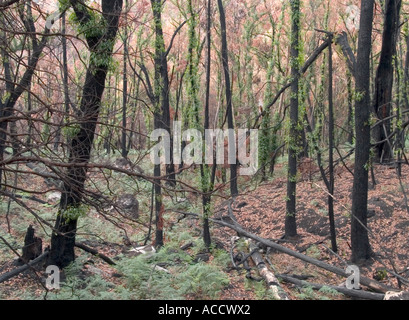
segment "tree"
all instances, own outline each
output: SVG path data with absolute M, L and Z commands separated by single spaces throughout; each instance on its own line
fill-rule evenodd
M 385 0 L 385 7 L 384 27 L 382 39 L 382 46 L 379 64 L 376 75 L 375 84 L 375 91 L 373 111 L 379 120 L 384 120 L 382 123 L 374 128 L 374 138 L 377 143 L 375 147 L 375 161 L 380 163 L 384 162 L 388 163 L 393 157 L 393 148 L 389 136 L 391 132 L 391 122 L 390 118 L 392 107 L 392 96 L 394 72 L 394 61 L 396 53 L 396 46 L 398 37 L 399 25 L 399 18 L 402 0 Z
M 162 23 L 162 13 L 164 2 L 161 0 L 151 0 L 152 11 L 154 18 L 155 45 L 154 52 L 154 73 L 155 71 L 154 80 L 154 107 L 156 115 L 156 122 L 155 129 L 165 129 L 169 134 L 171 130 L 170 117 L 169 84 L 168 64 L 167 57 L 171 46 L 167 49 L 165 48 L 165 44 Z M 167 182 L 174 186 L 175 183 L 175 174 L 173 160 L 173 147 L 172 135 L 170 135 L 170 161 L 166 164 Z
M 102 14 L 96 14 L 78 0 L 70 0 L 69 5 L 73 8 L 80 31 L 84 32 L 85 37 L 90 53 L 90 59 L 82 91 L 82 97 L 78 115 L 79 121 L 77 129 L 71 140 L 68 160 L 69 164 L 64 181 L 63 190 L 60 202 L 60 206 L 51 240 L 51 248 L 49 258 L 49 264 L 53 264 L 63 268 L 75 260 L 74 248 L 78 218 L 84 209 L 81 207 L 87 171 L 87 165 L 89 161 L 101 104 L 101 100 L 105 87 L 105 82 L 111 59 L 114 44 L 118 28 L 119 18 L 122 8 L 122 0 L 101 0 Z
M 220 21 L 221 31 L 221 53 L 222 63 L 224 75 L 225 84 L 226 110 L 227 115 L 228 129 L 234 129 L 234 120 L 232 100 L 231 86 L 229 68 L 228 50 L 227 37 L 226 18 L 222 0 L 217 1 L 218 4 Z M 230 188 L 231 196 L 233 197 L 238 195 L 237 178 L 237 164 L 235 160 L 234 163 L 230 163 Z M 229 136 L 229 159 L 231 154 L 236 154 L 235 138 Z
M 26 67 L 25 71 L 18 83 L 13 79 L 10 62 L 10 54 L 4 49 L 9 46 L 3 40 L 2 53 L 3 64 L 5 75 L 4 79 L 6 91 L 0 102 L 0 126 L 0 161 L 4 160 L 4 154 L 7 141 L 7 133 L 9 122 L 11 122 L 14 112 L 15 106 L 22 93 L 29 90 L 31 82 L 33 76 L 43 51 L 47 43 L 50 30 L 50 26 L 46 24 L 41 40 L 38 39 L 37 34 L 37 30 L 35 26 L 31 10 L 31 3 L 19 5 L 19 15 L 23 23 L 25 30 L 23 31 L 31 36 L 27 37 L 31 40 L 32 51 L 27 62 L 19 61 L 19 64 Z M 6 23 L 4 16 L 5 12 L 0 12 L 2 16 L 2 21 Z M 0 168 L 0 183 L 2 180 L 2 168 Z M 15 2 L 9 1 L 9 5 Z M 10 21 L 11 16 L 6 19 Z M 7 31 L 7 27 L 3 28 Z M 2 39 L 6 39 L 4 35 Z
M 360 27 L 358 43 L 357 67 L 355 71 L 356 83 L 355 122 L 356 137 L 355 154 L 355 166 L 352 195 L 351 240 L 352 258 L 352 262 L 358 263 L 369 258 L 371 250 L 369 242 L 367 226 L 368 177 L 368 172 L 370 164 L 370 77 L 370 54 L 372 46 L 372 31 L 374 4 L 374 0 L 361 0 L 361 7 Z
M 128 33 L 127 16 L 129 8 L 127 0 L 125 0 L 125 5 L 126 11 L 124 27 L 123 44 L 124 48 L 123 57 L 123 85 L 122 108 L 122 125 L 121 148 L 121 154 L 123 158 L 126 158 L 128 153 L 127 144 L 127 132 L 126 128 L 127 124 L 127 105 L 128 87 L 127 70 L 128 48 Z
M 210 209 L 211 197 L 210 192 L 212 191 L 215 179 L 215 174 L 216 166 L 213 162 L 212 173 L 210 175 L 210 168 L 208 164 L 202 164 L 201 167 L 202 189 L 203 193 L 202 197 L 203 213 L 203 239 L 206 246 L 208 249 L 210 247 L 211 243 L 209 224 Z M 204 129 L 210 129 L 209 101 L 210 97 L 210 88 L 211 66 L 211 21 L 212 5 L 211 0 L 207 0 L 206 21 L 206 40 L 207 44 L 206 51 L 206 90 L 205 94 L 204 117 Z
M 300 0 L 291 0 L 291 43 L 290 54 L 291 74 L 292 78 L 291 87 L 290 116 L 290 129 L 289 134 L 288 157 L 287 195 L 285 225 L 285 237 L 293 237 L 297 235 L 296 214 L 296 190 L 297 168 L 297 161 L 299 134 L 299 100 L 298 96 L 299 92 L 299 81 L 300 67 L 299 63 L 300 23 Z

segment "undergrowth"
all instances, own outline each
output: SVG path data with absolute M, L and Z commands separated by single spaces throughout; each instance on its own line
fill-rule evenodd
M 193 256 L 177 247 L 175 242 L 171 242 L 153 255 L 145 254 L 134 257 L 119 256 L 115 271 L 122 276 L 116 280 L 97 274 L 87 271 L 88 258 L 86 255 L 78 257 L 75 262 L 64 269 L 65 280 L 61 282 L 59 289 L 51 290 L 41 296 L 36 295 L 30 290 L 26 290 L 19 296 L 23 299 L 72 300 L 166 300 L 199 299 L 218 299 L 222 291 L 229 283 L 228 275 L 224 272 L 229 262 L 229 256 L 224 250 L 214 249 L 212 253 L 212 262 L 194 262 Z

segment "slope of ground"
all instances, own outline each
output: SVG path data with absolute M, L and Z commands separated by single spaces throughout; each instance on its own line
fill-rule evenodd
M 398 287 L 399 283 L 393 275 L 385 270 L 394 272 L 405 278 L 409 278 L 407 233 L 409 229 L 409 215 L 406 203 L 406 192 L 408 188 L 409 166 L 403 166 L 401 182 L 397 177 L 396 169 L 384 166 L 374 166 L 376 186 L 369 191 L 369 218 L 368 222 L 370 242 L 375 255 L 367 264 L 361 267 L 361 273 L 367 277 L 376 279 L 386 284 Z M 350 171 L 340 167 L 336 175 L 334 203 L 338 251 L 335 255 L 330 249 L 327 197 L 325 186 L 317 173 L 310 174 L 311 179 L 304 179 L 297 184 L 297 209 L 298 237 L 293 240 L 280 243 L 294 250 L 345 269 L 351 254 L 349 234 L 352 181 Z M 286 179 L 277 177 L 272 180 L 247 190 L 237 197 L 233 205 L 234 214 L 240 224 L 248 231 L 264 238 L 278 241 L 283 235 L 285 211 Z M 279 252 L 271 251 L 264 255 L 269 268 L 275 273 L 308 276 L 310 282 L 333 285 L 343 285 L 345 280 L 329 272 Z M 242 300 L 270 299 L 264 283 L 245 278 L 250 274 L 253 278 L 258 278 L 257 272 L 254 268 L 249 271 L 243 269 L 237 270 L 229 268 L 222 270 L 230 280 L 230 284 L 224 288 L 219 296 L 222 299 Z M 40 284 L 39 277 L 44 281 L 44 272 L 37 275 L 27 272 L 0 284 L 0 298 L 5 299 L 22 299 L 21 292 L 28 291 L 34 296 L 41 297 L 45 290 Z M 99 214 L 92 212 L 92 225 L 102 227 L 104 241 L 89 241 L 88 245 L 111 257 L 119 256 L 124 253 L 128 254 L 131 247 L 127 244 L 121 243 Z M 84 275 L 98 274 L 109 282 L 111 286 L 124 285 L 124 280 L 118 276 L 118 270 L 100 260 L 76 248 L 78 256 L 90 262 L 84 263 Z M 232 247 L 231 238 L 237 235 L 233 230 L 214 224 L 212 229 L 214 243 L 218 243 L 228 254 L 235 254 L 240 249 L 246 254 L 244 247 Z M 170 213 L 167 217 L 166 228 L 170 229 L 176 226 L 181 230 L 188 230 L 195 241 L 200 239 L 200 223 L 196 220 L 182 219 L 176 214 Z M 341 295 L 315 293 L 308 289 L 301 289 L 283 282 L 282 286 L 291 299 L 347 299 Z M 21 220 L 22 227 L 18 230 L 12 228 L 12 234 L 21 241 L 27 223 L 15 208 L 10 218 L 14 227 Z M 14 255 L 3 247 L 0 268 L 0 274 L 15 268 L 13 260 Z M 135 224 L 122 223 L 120 229 L 132 237 L 136 230 Z M 215 216 L 227 213 L 226 200 L 217 206 Z M 7 234 L 7 222 L 4 216 L 0 222 L 2 234 Z M 186 249 L 187 254 L 197 254 L 194 250 Z M 214 256 L 210 255 L 207 263 L 212 263 Z M 284 170 L 284 166 L 278 166 L 276 171 Z M 182 245 L 184 241 L 179 241 L 178 245 Z M 140 244 L 133 241 L 133 245 Z M 249 258 L 250 269 L 252 264 Z M 108 290 L 114 290 L 108 286 Z

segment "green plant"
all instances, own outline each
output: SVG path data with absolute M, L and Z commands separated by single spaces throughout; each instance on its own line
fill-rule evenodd
M 127 288 L 131 291 L 133 296 L 138 299 L 184 299 L 188 296 L 198 299 L 213 299 L 217 298 L 221 291 L 229 282 L 227 275 L 220 270 L 220 266 L 226 266 L 227 262 L 227 258 L 225 254 L 220 251 L 216 251 L 214 264 L 202 262 L 194 263 L 192 257 L 187 253 L 179 248 L 177 242 L 170 242 L 153 255 L 149 257 L 142 255 L 135 257 L 121 259 L 118 263 L 118 271 L 124 274 Z
M 258 300 L 275 300 L 272 291 L 269 290 L 266 285 L 264 281 L 257 281 L 246 279 L 245 282 L 245 286 L 246 290 L 254 292 L 255 295 Z
M 179 290 L 186 295 L 194 295 L 195 298 L 200 299 L 216 299 L 224 287 L 229 284 L 229 280 L 225 274 L 219 270 L 216 266 L 202 262 L 190 266 L 185 272 L 178 273 L 175 279 L 179 285 Z
M 307 255 L 317 259 L 321 256 L 321 253 L 319 249 L 316 245 L 313 245 L 309 247 L 306 251 Z

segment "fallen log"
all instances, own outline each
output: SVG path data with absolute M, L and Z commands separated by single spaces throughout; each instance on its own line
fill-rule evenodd
M 312 283 L 294 278 L 285 274 L 281 274 L 276 276 L 287 282 L 292 283 L 299 287 L 303 287 L 307 286 L 311 287 L 316 290 L 318 290 L 324 287 L 328 287 L 337 291 L 345 295 L 355 298 L 363 299 L 368 300 L 383 300 L 385 295 L 386 294 L 369 292 L 362 290 L 349 289 L 345 287 L 339 286 L 327 285 Z
M 77 247 L 100 258 L 104 261 L 110 265 L 116 265 L 116 263 L 104 254 L 100 253 L 95 249 L 89 247 L 82 243 L 76 242 L 75 245 Z
M 304 261 L 346 278 L 350 276 L 345 270 L 300 253 L 283 246 L 267 239 L 265 239 L 246 231 L 236 222 L 233 224 L 225 222 L 221 220 L 215 219 L 208 219 L 211 221 L 222 226 L 230 228 L 235 231 L 242 236 L 249 238 L 266 246 Z M 365 277 L 361 275 L 360 280 L 360 284 L 365 286 L 375 291 L 376 292 L 385 293 L 389 291 L 400 291 L 395 288 L 381 283 L 372 279 Z
M 278 280 L 274 274 L 268 269 L 256 245 L 251 241 L 249 248 L 252 253 L 251 257 L 255 264 L 258 270 L 260 275 L 266 282 L 269 288 L 273 295 L 274 299 L 279 300 L 290 300 L 286 293 L 281 287 Z
M 30 268 L 31 268 L 38 264 L 47 258 L 49 253 L 50 252 L 46 251 L 45 252 L 33 260 L 28 263 L 24 264 L 24 265 L 14 269 L 0 276 L 0 283 L 4 282 L 14 277 Z
M 251 239 L 265 246 L 271 248 L 299 259 L 336 274 L 347 279 L 350 275 L 345 270 L 300 253 L 283 246 L 272 241 L 267 239 L 262 238 L 247 231 L 243 229 L 243 227 L 233 220 L 229 219 L 232 223 L 229 223 L 219 219 L 210 218 L 209 221 L 231 229 L 237 232 L 239 236 Z M 391 291 L 398 292 L 400 290 L 361 275 L 360 280 L 360 284 L 365 286 L 371 289 L 376 292 L 384 293 Z M 180 214 L 189 215 L 197 217 L 201 217 L 197 213 L 174 211 Z

